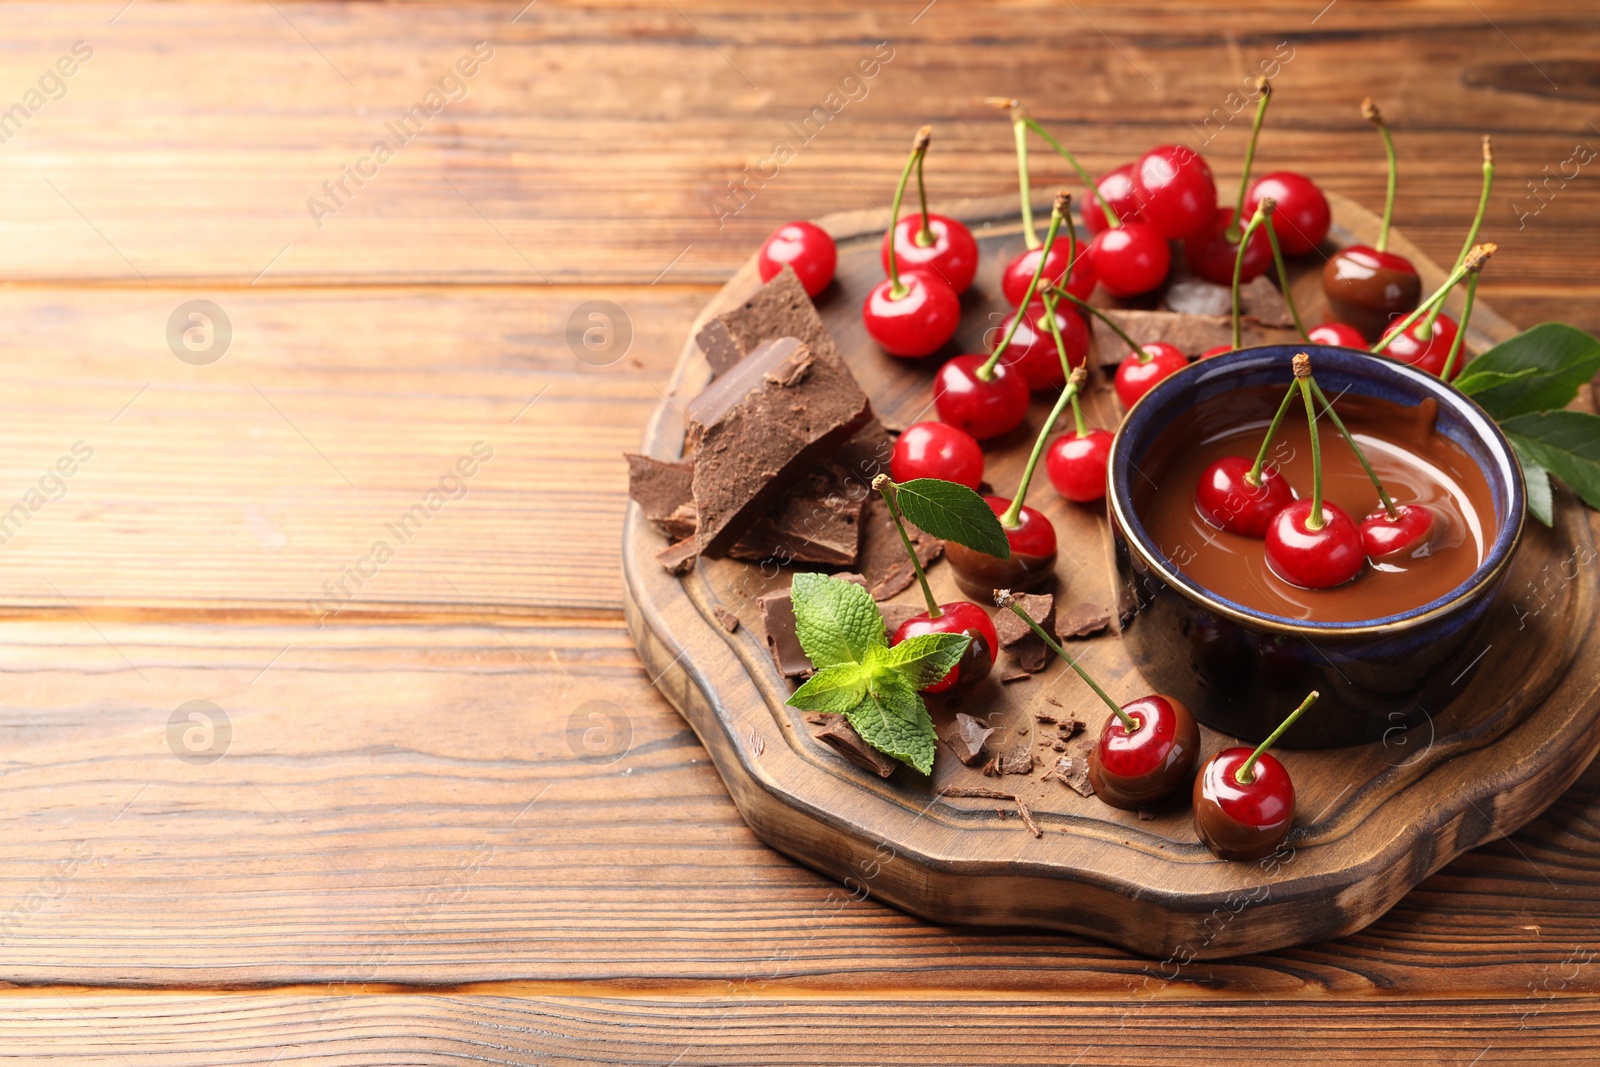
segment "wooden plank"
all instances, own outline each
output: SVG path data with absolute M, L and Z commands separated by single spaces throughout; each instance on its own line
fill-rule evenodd
M 77 993 L 0 999 L 0 1031 L 10 1055 L 35 1063 L 64 1061 L 91 1067 L 172 1067 L 230 1062 L 312 1067 L 360 1063 L 503 1064 L 773 1065 L 980 1063 L 1186 1066 L 1222 1056 L 1264 1057 L 1281 1064 L 1407 1063 L 1453 1065 L 1475 1062 L 1535 1067 L 1551 1063 L 1589 1063 L 1600 1034 L 1600 1003 L 1593 998 L 1559 999 L 1538 1010 L 1521 1001 L 1385 999 L 1338 1002 L 1171 1000 L 1149 1005 L 1136 1001 L 993 1000 L 946 994 L 921 1000 L 859 995 L 837 999 L 523 997 L 446 995 L 109 997 Z
M 0 938 L 6 983 L 199 988 L 324 982 L 406 986 L 507 981 L 579 983 L 681 996 L 910 995 L 1235 996 L 1289 1000 L 1349 996 L 1529 998 L 1600 993 L 1600 971 L 1588 964 L 1600 938 L 1600 769 L 1592 768 L 1557 806 L 1514 836 L 1458 858 L 1364 932 L 1329 944 L 1218 963 L 1146 960 L 1081 937 L 967 930 L 917 921 L 782 859 L 746 829 L 692 732 L 652 688 L 621 628 L 606 621 L 499 622 L 495 626 L 343 625 L 322 629 L 244 624 L 0 623 L 5 804 L 0 810 Z M 168 741 L 171 713 L 189 700 L 212 700 L 228 717 L 232 738 L 212 764 L 179 760 Z

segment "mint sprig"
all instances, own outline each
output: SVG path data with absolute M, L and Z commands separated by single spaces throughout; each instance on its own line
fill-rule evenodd
M 843 714 L 865 742 L 925 774 L 931 773 L 935 750 L 935 730 L 918 690 L 942 677 L 960 661 L 972 639 L 967 634 L 929 634 L 912 637 L 889 649 L 883 619 L 869 592 L 854 583 L 815 573 L 794 575 L 790 589 L 798 640 L 818 672 L 791 695 L 789 705 L 805 710 Z

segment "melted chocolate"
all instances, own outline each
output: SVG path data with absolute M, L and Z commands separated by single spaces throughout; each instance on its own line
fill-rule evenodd
M 1353 581 L 1334 589 L 1310 590 L 1293 586 L 1273 573 L 1265 558 L 1265 541 L 1221 531 L 1202 518 L 1195 504 L 1195 487 L 1203 469 L 1226 454 L 1254 456 L 1283 393 L 1279 387 L 1255 387 L 1208 400 L 1178 417 L 1139 463 L 1144 474 L 1135 491 L 1134 509 L 1163 554 L 1192 580 L 1234 602 L 1278 616 L 1319 622 L 1358 621 L 1400 613 L 1433 600 L 1459 586 L 1477 569 L 1495 535 L 1494 505 L 1486 479 L 1464 451 L 1433 429 L 1438 407 L 1431 399 L 1411 408 L 1367 397 L 1345 396 L 1334 405 L 1396 503 L 1428 505 L 1441 517 L 1440 531 L 1423 556 L 1369 562 Z M 1381 506 L 1369 479 L 1336 429 L 1325 418 L 1319 422 L 1326 499 L 1346 510 L 1357 523 Z M 1310 497 L 1312 483 L 1309 433 L 1302 406 L 1290 411 L 1269 454 L 1301 497 Z

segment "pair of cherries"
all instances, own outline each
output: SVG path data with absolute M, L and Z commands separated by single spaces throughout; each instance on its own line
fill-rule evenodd
M 1088 777 L 1096 795 L 1107 804 L 1125 811 L 1151 807 L 1179 792 L 1193 780 L 1192 799 L 1197 835 L 1217 857 L 1232 860 L 1249 860 L 1272 854 L 1288 834 L 1295 811 L 1295 790 L 1287 768 L 1267 751 L 1317 698 L 1315 691 L 1256 748 L 1230 747 L 1215 754 L 1194 774 L 1201 746 L 1198 725 L 1183 701 L 1157 693 L 1118 705 L 1092 676 L 1016 603 L 1009 589 L 994 590 L 996 605 L 1014 612 L 1089 686 L 1111 711 L 1088 758 Z

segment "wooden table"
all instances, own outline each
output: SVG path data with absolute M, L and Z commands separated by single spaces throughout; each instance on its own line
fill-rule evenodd
M 1356 104 L 1373 93 L 1396 124 L 1403 171 L 1397 223 L 1438 260 L 1454 256 L 1477 194 L 1477 134 L 1495 134 L 1501 179 L 1483 235 L 1502 245 L 1483 282 L 1485 300 L 1524 326 L 1553 317 L 1600 329 L 1600 197 L 1580 146 L 1600 143 L 1594 15 L 1554 3 L 1197 5 L 749 4 L 190 4 L 8 4 L 0 153 L 0 347 L 0 669 L 0 979 L 0 1058 L 81 1064 L 586 1063 L 1192 1063 L 1227 1054 L 1309 1063 L 1596 1063 L 1600 1042 L 1600 770 L 1524 831 L 1452 863 L 1359 936 L 1268 956 L 1166 968 L 1082 938 L 933 927 L 845 891 L 760 846 L 740 821 L 693 734 L 652 687 L 623 633 L 618 555 L 627 450 L 635 444 L 696 310 L 777 221 L 887 201 L 913 126 L 936 124 L 928 177 L 941 197 L 1012 189 L 1009 128 L 979 98 L 1019 95 L 1098 172 L 1155 143 L 1226 123 L 1206 150 L 1224 186 L 1237 172 L 1246 127 L 1227 94 L 1260 59 L 1282 64 L 1259 166 L 1299 169 L 1368 204 L 1382 203 L 1381 153 Z M 1038 188 L 1066 179 L 1063 165 L 1039 156 Z M 789 126 L 822 106 L 806 142 Z

